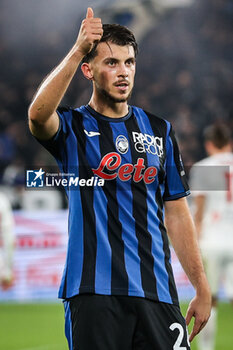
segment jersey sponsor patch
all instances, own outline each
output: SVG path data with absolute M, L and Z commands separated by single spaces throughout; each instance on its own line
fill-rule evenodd
M 146 184 L 150 184 L 155 181 L 155 178 L 157 174 L 157 169 L 155 166 L 145 167 L 143 158 L 138 158 L 136 164 L 134 165 L 130 163 L 121 164 L 122 162 L 121 156 L 115 152 L 110 152 L 104 156 L 101 160 L 97 169 L 92 169 L 94 174 L 105 180 L 112 180 L 118 178 L 122 181 L 127 181 L 131 179 L 137 183 L 143 180 Z
M 150 153 L 154 155 L 158 155 L 160 157 L 164 156 L 163 155 L 163 138 L 147 134 L 140 133 L 136 132 L 132 132 L 135 150 L 140 153 Z

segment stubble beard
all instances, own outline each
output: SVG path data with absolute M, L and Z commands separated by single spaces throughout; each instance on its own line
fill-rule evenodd
M 122 103 L 127 102 L 130 98 L 132 94 L 132 88 L 131 90 L 127 96 L 123 98 L 117 98 L 113 96 L 104 89 L 102 88 L 98 88 L 98 93 L 99 91 L 100 96 L 104 97 L 106 100 L 112 103 Z

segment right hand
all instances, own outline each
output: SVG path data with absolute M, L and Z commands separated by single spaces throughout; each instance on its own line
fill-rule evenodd
M 94 44 L 100 40 L 103 34 L 103 30 L 102 23 L 100 18 L 94 18 L 94 13 L 92 9 L 93 8 L 88 7 L 87 10 L 86 17 L 82 22 L 79 33 L 76 43 L 76 47 L 82 54 L 84 56 L 90 52 L 93 47 Z

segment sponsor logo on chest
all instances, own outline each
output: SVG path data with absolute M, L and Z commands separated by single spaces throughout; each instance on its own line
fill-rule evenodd
M 162 157 L 163 155 L 163 138 L 147 134 L 140 133 L 136 132 L 132 132 L 132 134 L 135 150 L 140 153 L 147 153 L 155 155 Z
M 110 152 L 104 156 L 101 160 L 97 169 L 92 169 L 93 173 L 99 177 L 105 180 L 113 180 L 117 178 L 122 181 L 127 181 L 132 179 L 136 183 L 137 183 L 143 180 L 146 184 L 150 184 L 154 182 L 157 174 L 157 168 L 154 166 L 146 167 L 144 163 L 144 158 L 138 158 L 136 164 L 126 163 L 122 164 L 122 159 L 120 155 L 116 152 Z

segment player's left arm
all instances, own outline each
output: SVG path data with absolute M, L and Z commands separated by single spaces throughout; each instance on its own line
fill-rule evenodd
M 190 335 L 190 342 L 197 335 L 207 322 L 210 315 L 211 307 L 211 295 L 204 269 L 198 245 L 197 237 L 194 224 L 192 218 L 187 202 L 186 198 L 181 198 L 179 199 L 165 202 L 165 222 L 169 237 L 173 247 L 184 270 L 196 291 L 196 295 L 191 301 L 187 312 L 186 319 L 187 324 L 189 324 L 193 316 L 195 319 L 194 326 Z

